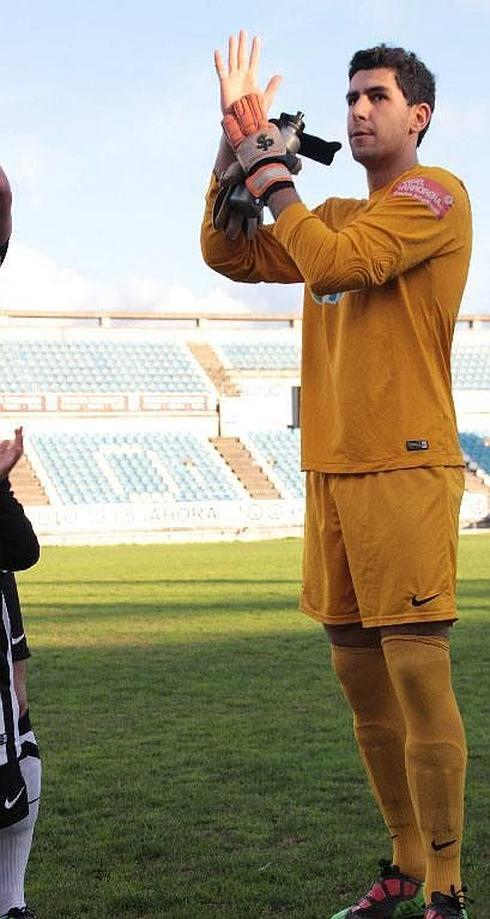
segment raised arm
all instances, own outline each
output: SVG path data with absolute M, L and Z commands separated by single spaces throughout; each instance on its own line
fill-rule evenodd
M 204 261 L 214 270 L 234 280 L 256 283 L 260 281 L 286 283 L 302 282 L 302 276 L 293 262 L 272 234 L 271 227 L 263 227 L 251 241 L 241 232 L 233 239 L 227 238 L 224 231 L 213 226 L 213 210 L 219 191 L 219 181 L 226 170 L 234 163 L 238 165 L 234 150 L 223 131 L 213 172 L 213 176 L 206 198 L 206 207 L 201 230 L 201 244 Z M 268 112 L 282 79 L 281 75 L 273 75 L 263 91 L 258 84 L 258 71 L 260 52 L 260 41 L 258 37 L 253 38 L 249 52 L 247 34 L 243 29 L 237 37 L 229 36 L 227 62 L 219 50 L 214 52 L 214 62 L 219 81 L 222 124 L 231 117 L 232 107 L 245 97 L 254 96 L 263 112 Z M 242 122 L 245 132 L 248 127 Z
M 264 91 L 260 89 L 258 81 L 258 71 L 260 55 L 260 40 L 258 36 L 253 37 L 249 54 L 248 49 L 248 40 L 246 30 L 241 30 L 238 37 L 230 36 L 228 43 L 228 59 L 226 64 L 219 49 L 214 51 L 214 61 L 220 88 L 220 105 L 223 118 L 229 114 L 231 106 L 245 96 L 252 94 L 258 96 L 263 111 L 268 114 L 278 88 L 282 80 L 282 76 L 278 75 L 271 76 Z M 221 174 L 236 158 L 223 133 L 214 172 L 218 179 Z

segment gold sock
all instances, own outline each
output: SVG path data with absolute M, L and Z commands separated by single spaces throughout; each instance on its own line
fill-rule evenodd
M 354 716 L 354 729 L 363 762 L 375 797 L 393 842 L 393 862 L 404 873 L 421 880 L 425 877 L 425 860 L 424 849 L 419 832 L 406 776 L 405 755 L 405 727 L 403 715 L 390 679 L 381 647 L 356 648 L 332 645 L 332 660 L 335 671 Z
M 386 636 L 382 641 L 382 647 L 390 675 L 404 715 L 407 729 L 406 755 L 407 775 L 412 799 L 424 845 L 427 869 L 425 887 L 427 903 L 435 889 L 449 895 L 453 884 L 457 891 L 461 886 L 461 870 L 460 865 L 464 807 L 464 787 L 466 764 L 466 745 L 463 725 L 452 688 L 448 639 L 439 637 L 402 634 Z

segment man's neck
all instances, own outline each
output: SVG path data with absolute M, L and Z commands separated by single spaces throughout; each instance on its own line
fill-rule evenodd
M 396 163 L 392 162 L 383 163 L 374 168 L 366 167 L 368 187 L 370 194 L 385 186 L 405 172 L 418 164 L 418 159 L 415 151 L 411 151 L 406 157 L 397 159 Z

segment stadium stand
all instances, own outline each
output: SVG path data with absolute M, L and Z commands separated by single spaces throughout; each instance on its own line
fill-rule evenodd
M 219 393 L 235 396 L 239 394 L 239 388 L 231 379 L 229 373 L 213 348 L 206 342 L 189 342 L 189 349 L 201 366 Z
M 282 496 L 266 472 L 264 468 L 250 450 L 236 437 L 218 437 L 210 439 L 234 474 L 247 490 L 249 496 L 254 499 L 266 500 L 277 499 Z
M 298 372 L 300 360 L 300 347 L 297 341 L 287 341 L 271 338 L 265 341 L 254 336 L 249 341 L 229 340 L 219 341 L 213 348 L 207 342 L 187 344 L 159 336 L 157 340 L 140 342 L 91 341 L 32 339 L 8 339 L 0 342 L 0 393 L 46 392 L 51 393 L 95 392 L 118 393 L 124 392 L 213 393 L 227 382 L 233 395 L 238 392 L 227 379 L 224 367 L 244 373 Z M 490 333 L 461 332 L 455 336 L 453 351 L 453 377 L 455 389 L 486 389 L 490 387 Z
M 452 366 L 453 386 L 454 390 L 481 390 L 490 388 L 490 332 L 458 332 L 454 338 L 452 352 Z
M 213 391 L 210 381 L 184 344 L 171 339 L 160 339 L 154 342 L 78 341 L 34 339 L 5 340 L 0 342 L 0 393 L 48 392 L 52 393 L 93 392 L 124 392 L 209 393 Z
M 283 430 L 255 431 L 244 434 L 243 439 L 268 476 L 274 483 L 281 497 L 286 498 L 303 498 L 305 493 L 304 475 L 300 470 L 300 441 L 298 429 Z
M 106 517 L 106 533 L 113 522 L 115 539 L 123 518 L 152 529 L 152 508 L 159 506 L 159 531 L 165 528 L 165 520 L 190 520 L 189 527 L 198 526 L 203 502 L 214 507 L 217 530 L 247 528 L 247 520 L 282 521 L 280 526 L 301 528 L 304 477 L 300 470 L 297 403 L 300 363 L 300 322 L 296 317 L 174 316 L 132 314 L 48 315 L 30 313 L 23 318 L 0 310 L 0 412 L 6 432 L 23 423 L 26 431 L 25 458 L 14 475 L 15 491 L 28 507 L 39 507 L 38 519 L 56 540 L 56 527 L 72 528 L 91 517 L 90 505 L 96 503 L 100 509 L 93 519 L 94 535 L 99 518 Z M 487 394 L 490 387 L 490 322 L 481 317 L 466 317 L 456 331 L 453 349 L 453 388 L 467 470 L 467 520 L 482 520 L 488 512 L 490 481 L 490 413 Z
M 477 433 L 464 431 L 459 434 L 461 446 L 465 460 L 470 470 L 475 472 L 477 476 L 483 480 L 485 484 L 490 487 L 490 438 L 482 436 Z
M 28 440 L 27 451 L 30 461 L 45 483 L 52 504 L 71 504 L 145 502 L 152 501 L 225 501 L 241 499 L 247 494 L 228 469 L 218 453 L 206 439 L 191 434 L 126 432 L 117 434 L 71 433 L 33 433 Z
M 251 371 L 266 372 L 285 370 L 298 370 L 300 363 L 300 343 L 275 340 L 265 341 L 258 339 L 250 341 L 221 341 L 219 348 L 224 364 L 237 371 L 249 372 Z M 452 352 L 453 385 L 455 389 L 490 389 L 490 331 L 458 331 L 455 335 Z
M 282 370 L 298 370 L 300 362 L 300 345 L 293 342 L 289 343 L 277 340 L 265 341 L 257 339 L 248 342 L 240 341 L 224 341 L 220 343 L 219 350 L 226 365 L 238 371 L 255 371 L 266 372 Z
M 15 495 L 22 497 L 22 503 L 28 506 L 40 506 L 49 504 L 49 499 L 43 486 L 39 478 L 35 473 L 25 453 L 8 476 Z

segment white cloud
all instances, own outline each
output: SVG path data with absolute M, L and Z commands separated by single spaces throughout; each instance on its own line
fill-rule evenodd
M 240 297 L 233 296 L 223 289 L 217 286 L 212 288 L 204 295 L 198 295 L 186 287 L 178 285 L 168 287 L 163 280 L 156 278 L 131 277 L 126 280 L 118 293 L 119 308 L 138 310 L 146 309 L 166 312 L 199 313 L 248 313 L 249 309 L 246 303 Z
M 249 308 L 244 300 L 217 286 L 210 289 L 203 295 L 198 295 L 183 286 L 169 286 L 160 278 L 129 276 L 116 285 L 110 285 L 88 278 L 76 271 L 62 267 L 43 252 L 19 243 L 12 243 L 0 275 L 0 308 L 12 310 L 51 310 L 58 311 L 97 310 L 142 310 L 172 312 L 215 313 L 219 312 L 234 313 L 249 313 Z
M 204 314 L 300 313 L 303 293 L 300 285 L 235 285 L 223 280 L 223 286 L 215 285 L 200 295 L 186 287 L 177 285 L 168 286 L 162 278 L 129 276 L 114 286 L 90 279 L 75 271 L 61 267 L 44 253 L 19 243 L 13 243 L 0 273 L 0 308 L 9 310 L 94 311 L 117 310 Z M 463 303 L 464 312 L 489 312 L 488 292 L 490 287 L 490 250 L 484 243 L 475 253 Z
M 42 252 L 19 243 L 12 243 L 0 277 L 0 305 L 6 309 L 19 310 L 23 309 L 54 310 L 101 309 L 110 306 L 110 292 L 104 285 L 92 282 L 76 272 L 59 266 L 56 262 Z

